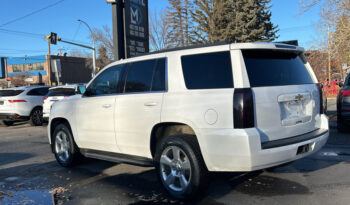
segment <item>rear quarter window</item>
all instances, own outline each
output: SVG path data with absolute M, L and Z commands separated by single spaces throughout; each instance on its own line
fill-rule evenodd
M 233 88 L 233 79 L 231 63 L 230 52 L 229 51 L 225 52 L 220 52 L 200 54 L 183 56 L 181 58 L 182 68 L 185 82 L 187 89 L 212 89 L 229 88 Z
M 268 50 L 262 49 L 260 50 L 242 50 L 242 52 L 250 83 L 251 87 L 278 86 L 291 85 L 310 84 L 314 84 L 307 69 L 304 64 L 303 60 L 302 55 L 297 53 L 278 50 Z

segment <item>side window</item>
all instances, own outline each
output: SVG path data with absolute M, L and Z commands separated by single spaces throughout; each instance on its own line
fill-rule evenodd
M 130 64 L 129 70 L 127 74 L 126 82 L 125 87 L 125 92 L 139 92 L 150 91 L 151 87 L 152 78 L 156 60 L 147 60 L 145 61 L 135 62 Z
M 166 78 L 165 74 L 166 62 L 165 58 L 163 58 L 157 60 L 157 64 L 155 68 L 153 77 L 152 86 L 151 90 L 154 91 L 164 91 L 166 90 L 165 79 Z
M 118 89 L 118 85 L 121 79 L 122 72 L 124 67 L 124 65 L 120 65 L 109 68 L 99 75 L 89 86 L 84 94 L 86 96 L 97 96 L 111 94 L 115 94 L 120 92 L 120 89 Z
M 50 88 L 46 87 L 44 88 L 38 88 L 30 90 L 27 94 L 29 96 L 44 96 L 48 93 L 48 89 Z
M 210 89 L 229 88 L 233 88 L 233 82 L 231 61 L 230 54 L 229 50 L 224 52 L 220 52 L 182 56 L 181 59 L 183 73 L 186 86 L 189 89 Z

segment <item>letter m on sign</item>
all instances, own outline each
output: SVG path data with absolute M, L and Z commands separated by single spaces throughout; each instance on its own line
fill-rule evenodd
M 134 7 L 130 7 L 131 23 L 134 24 L 139 24 L 139 14 L 138 9 Z

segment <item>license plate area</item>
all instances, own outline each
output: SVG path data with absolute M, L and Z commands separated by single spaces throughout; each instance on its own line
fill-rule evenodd
M 0 101 L 0 105 L 4 105 L 4 101 Z
M 310 150 L 310 144 L 306 144 L 306 145 L 299 146 L 297 151 L 297 155 L 303 154 L 309 152 Z
M 278 102 L 280 106 L 281 116 L 281 122 L 282 126 L 291 126 L 306 123 L 312 120 L 312 105 L 311 94 L 309 93 L 302 93 L 300 94 L 292 94 L 282 95 L 278 97 Z

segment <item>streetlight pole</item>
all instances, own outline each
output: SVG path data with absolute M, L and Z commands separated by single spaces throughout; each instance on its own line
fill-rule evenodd
M 92 44 L 93 56 L 93 76 L 95 76 L 96 72 L 96 55 L 95 42 L 94 38 L 93 33 L 89 25 L 84 21 L 80 19 L 76 20 L 86 25 L 88 28 L 90 32 L 92 40 Z

